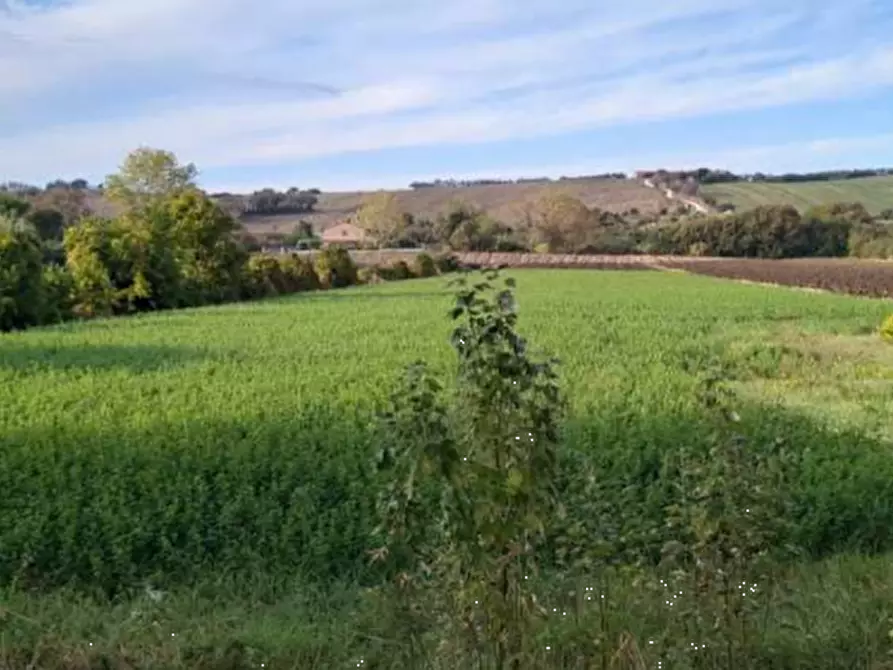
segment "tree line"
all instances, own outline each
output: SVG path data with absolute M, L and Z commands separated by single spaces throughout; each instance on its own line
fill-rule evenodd
M 664 209 L 658 216 L 644 215 L 634 210 L 621 214 L 588 207 L 581 201 L 567 194 L 547 194 L 535 200 L 521 204 L 519 221 L 511 225 L 497 220 L 484 211 L 457 200 L 443 213 L 433 218 L 418 217 L 403 210 L 397 197 L 389 192 L 372 195 L 357 213 L 356 222 L 380 248 L 435 247 L 451 251 L 502 252 L 538 252 L 580 254 L 671 254 L 775 258 L 809 256 L 890 256 L 886 249 L 893 247 L 888 220 L 893 221 L 893 211 L 874 217 L 860 204 L 841 203 L 813 208 L 801 214 L 791 206 L 763 206 L 749 211 L 710 215 L 692 215 L 681 206 L 672 211 Z
M 771 183 L 785 183 L 842 180 L 889 175 L 893 174 L 893 168 L 836 170 L 800 173 L 767 174 L 760 172 L 744 174 L 737 174 L 725 169 L 714 169 L 702 167 L 694 170 L 668 170 L 640 171 L 635 174 L 641 179 L 653 179 L 662 182 L 683 182 L 691 180 L 699 184 L 731 183 L 745 181 Z
M 238 220 L 194 184 L 198 170 L 191 164 L 183 165 L 169 152 L 141 148 L 128 156 L 117 173 L 107 178 L 103 194 L 120 214 L 101 218 L 85 209 L 54 209 L 5 192 L 0 194 L 0 332 L 81 317 L 98 317 L 258 298 L 283 293 L 356 283 L 357 270 L 345 249 L 324 250 L 313 260 L 296 256 L 268 257 L 250 254 Z M 84 190 L 58 184 L 36 196 L 77 193 Z
M 272 188 L 266 188 L 255 191 L 248 195 L 242 195 L 225 192 L 212 194 L 211 197 L 235 217 L 246 218 L 259 215 L 292 214 L 301 214 L 313 212 L 318 202 L 319 189 L 302 190 L 296 187 L 292 187 L 282 192 Z
M 414 190 L 429 188 L 464 188 L 478 186 L 504 185 L 538 183 L 550 183 L 557 180 L 549 177 L 523 177 L 511 179 L 488 178 L 465 180 L 450 178 L 440 178 L 430 181 L 415 181 L 410 183 L 409 187 Z M 560 176 L 557 181 L 589 180 L 598 179 L 627 179 L 626 173 L 617 172 L 577 176 Z

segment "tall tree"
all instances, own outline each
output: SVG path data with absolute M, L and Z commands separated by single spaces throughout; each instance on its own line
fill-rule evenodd
M 42 255 L 39 238 L 32 225 L 20 218 L 0 213 L 0 332 L 23 328 L 40 323 L 44 307 Z
M 399 239 L 405 230 L 407 224 L 405 214 L 394 193 L 381 192 L 368 197 L 363 205 L 357 213 L 357 225 L 375 239 L 380 247 L 386 247 Z
M 531 205 L 527 212 L 528 224 L 536 243 L 546 245 L 550 252 L 572 252 L 585 246 L 587 237 L 593 226 L 593 215 L 583 202 L 567 194 L 546 194 Z
M 165 197 L 174 195 L 195 185 L 198 169 L 192 164 L 181 165 L 174 154 L 167 151 L 141 147 L 128 155 L 117 173 L 107 177 L 105 191 L 108 198 L 130 208 L 143 207 Z

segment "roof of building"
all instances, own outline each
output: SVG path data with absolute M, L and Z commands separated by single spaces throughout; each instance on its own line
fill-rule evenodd
M 340 239 L 347 240 L 365 240 L 368 236 L 365 230 L 349 222 L 341 222 L 330 227 L 323 231 L 322 235 L 322 239 L 327 241 Z

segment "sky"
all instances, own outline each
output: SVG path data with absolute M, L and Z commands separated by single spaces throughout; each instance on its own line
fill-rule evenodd
M 877 0 L 419 0 L 0 0 L 0 179 L 41 184 L 52 179 L 83 177 L 97 183 L 114 171 L 129 151 L 142 146 L 166 149 L 199 168 L 201 185 L 211 190 L 249 191 L 267 186 L 341 190 L 404 187 L 414 179 L 560 176 L 643 169 L 709 167 L 770 172 L 893 166 L 893 1 Z

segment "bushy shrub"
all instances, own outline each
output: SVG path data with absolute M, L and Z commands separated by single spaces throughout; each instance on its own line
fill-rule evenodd
M 383 279 L 390 281 L 398 281 L 410 279 L 414 276 L 406 261 L 397 261 L 390 265 L 379 269 L 379 273 Z
M 41 323 L 45 307 L 45 296 L 43 284 L 42 252 L 39 239 L 32 226 L 17 218 L 4 217 L 0 219 L 0 332 L 21 329 Z
M 865 258 L 893 258 L 893 233 L 889 224 L 885 223 L 857 224 L 851 228 L 848 243 L 850 256 Z
M 321 286 L 328 288 L 338 288 L 352 285 L 358 283 L 358 269 L 346 248 L 338 246 L 329 246 L 318 253 L 315 258 L 314 264 Z
M 414 274 L 419 277 L 431 277 L 437 275 L 438 272 L 436 264 L 433 258 L 428 253 L 419 253 L 414 260 Z
M 279 257 L 279 262 L 282 273 L 284 284 L 283 288 L 284 292 L 292 293 L 319 289 L 321 285 L 312 262 L 308 259 L 296 254 Z
M 378 266 L 369 266 L 358 269 L 358 284 L 374 284 L 381 283 L 383 280 Z
M 271 297 L 282 293 L 286 282 L 282 267 L 279 261 L 274 255 L 256 254 L 250 257 L 244 269 L 243 278 L 243 297 L 250 299 Z
M 456 258 L 451 254 L 444 254 L 435 258 L 435 264 L 439 273 L 444 274 L 458 271 L 460 269 L 460 265 Z

